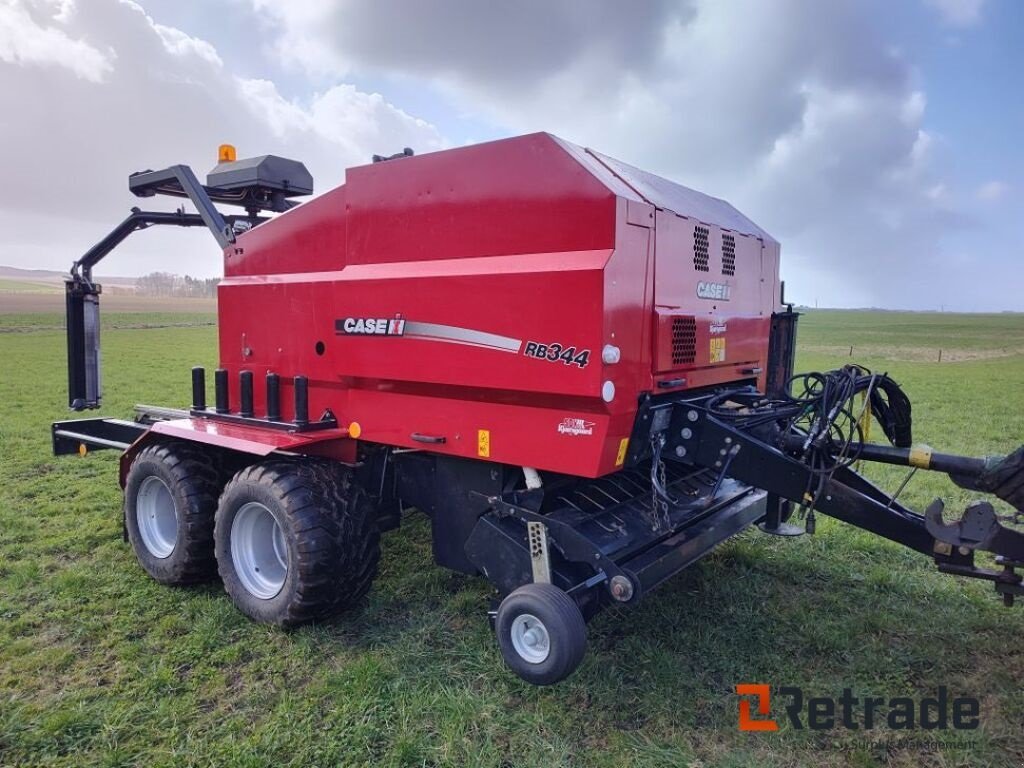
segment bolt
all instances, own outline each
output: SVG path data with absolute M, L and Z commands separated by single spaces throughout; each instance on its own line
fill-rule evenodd
M 675 448 L 675 453 L 678 457 L 682 458 L 686 455 L 687 451 L 685 447 L 680 445 Z
M 634 590 L 632 582 L 626 577 L 621 575 L 612 576 L 609 586 L 610 591 L 613 598 L 619 601 L 629 601 L 633 595 Z
M 692 422 L 698 421 L 699 416 L 698 412 L 694 410 L 690 410 L 687 414 L 687 419 Z
M 720 467 L 722 466 L 722 462 L 720 461 L 716 461 L 715 463 L 715 467 Z
M 731 444 L 732 442 L 732 438 L 727 436 L 724 441 L 727 444 Z
M 724 448 L 719 450 L 720 455 L 724 456 L 727 454 L 727 450 Z
M 681 437 L 684 439 L 690 439 L 693 434 L 692 430 L 689 428 L 683 428 L 681 432 Z
M 959 549 L 959 553 L 964 556 L 967 556 L 970 552 L 970 548 L 966 546 L 960 546 Z

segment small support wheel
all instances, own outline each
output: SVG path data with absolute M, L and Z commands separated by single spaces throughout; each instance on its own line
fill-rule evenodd
M 565 679 L 578 667 L 586 652 L 586 625 L 578 605 L 567 593 L 552 584 L 542 583 L 530 583 L 516 589 L 501 602 L 496 615 L 495 626 L 499 647 L 507 665 L 522 679 L 536 685 L 549 685 Z

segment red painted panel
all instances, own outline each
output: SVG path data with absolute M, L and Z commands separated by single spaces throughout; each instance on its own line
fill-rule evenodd
M 240 237 L 226 253 L 226 278 L 219 288 L 221 365 L 229 370 L 232 402 L 237 407 L 239 370 L 253 371 L 256 415 L 265 414 L 265 373 L 280 374 L 283 418 L 292 418 L 293 376 L 308 376 L 311 419 L 330 409 L 342 425 L 359 422 L 363 440 L 591 476 L 613 471 L 624 439 L 630 434 L 640 394 L 664 392 L 657 383 L 685 376 L 687 389 L 749 379 L 765 366 L 770 315 L 778 299 L 778 245 L 773 241 L 735 232 L 735 270 L 723 265 L 721 222 L 702 222 L 646 204 L 582 150 L 541 134 L 350 169 L 346 184 Z M 683 365 L 671 361 L 671 320 L 678 315 L 695 318 L 694 358 Z M 694 227 L 707 228 L 707 271 L 693 267 Z M 354 442 L 336 439 L 295 449 L 336 453 Z M 431 445 L 413 441 L 412 433 L 443 436 L 444 444 Z M 618 363 L 602 362 L 604 346 L 619 348 Z M 615 396 L 605 403 L 601 390 L 610 381 Z M 217 438 L 246 439 L 217 431 Z
M 341 269 L 345 263 L 346 224 L 345 209 L 346 188 L 341 186 L 326 193 L 238 237 L 236 244 L 225 249 L 224 271 L 226 276 L 317 272 Z
M 349 169 L 347 174 L 348 254 L 349 263 L 369 263 L 612 248 L 615 236 L 615 197 L 610 190 L 567 153 L 549 134 L 541 133 Z

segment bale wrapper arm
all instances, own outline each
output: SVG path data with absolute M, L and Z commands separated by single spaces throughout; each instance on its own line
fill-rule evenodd
M 239 232 L 246 231 L 266 221 L 258 212 L 265 210 L 283 212 L 297 204 L 288 198 L 312 193 L 312 179 L 301 163 L 271 156 L 236 163 L 233 148 L 226 144 L 221 148 L 220 163 L 209 173 L 207 185 L 201 184 L 189 166 L 177 165 L 158 171 L 139 171 L 129 176 L 129 190 L 138 197 L 151 197 L 157 194 L 189 199 L 198 213 L 187 213 L 182 207 L 175 211 L 143 211 L 134 206 L 126 218 L 74 263 L 65 282 L 65 306 L 68 359 L 69 407 L 76 411 L 99 408 L 102 395 L 100 368 L 99 301 L 103 286 L 93 280 L 93 268 L 134 232 L 156 226 L 207 227 L 222 250 L 232 246 Z M 247 215 L 224 215 L 216 208 L 216 202 L 246 207 Z M 282 183 L 282 174 L 287 174 L 291 180 Z

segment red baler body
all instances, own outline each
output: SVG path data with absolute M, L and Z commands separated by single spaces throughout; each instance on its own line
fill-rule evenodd
M 357 421 L 364 441 L 592 477 L 614 472 L 622 463 L 642 393 L 676 392 L 747 379 L 764 384 L 771 316 L 778 303 L 778 244 L 731 206 L 546 134 L 532 135 L 349 169 L 345 184 L 243 235 L 225 251 L 225 278 L 219 288 L 220 364 L 229 371 L 232 402 L 237 403 L 239 371 L 252 371 L 258 383 L 267 372 L 281 375 L 284 418 L 289 419 L 291 376 L 308 376 L 311 418 L 329 409 L 343 426 Z M 609 345 L 619 349 L 619 363 L 604 363 L 601 352 Z M 255 387 L 255 414 L 265 413 L 264 392 Z M 335 455 L 344 456 L 352 439 L 341 437 Z

